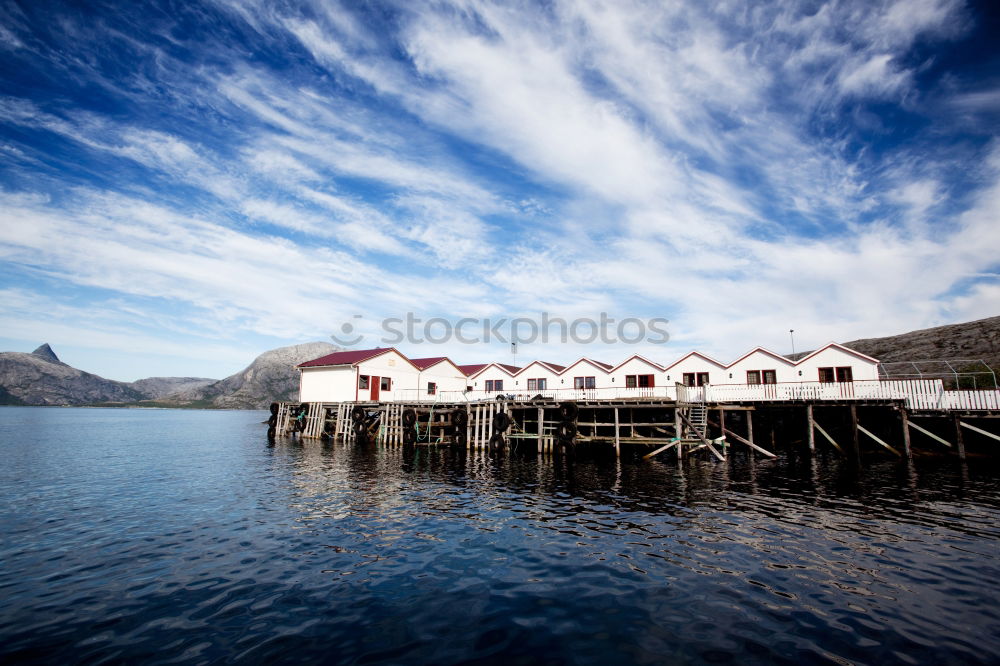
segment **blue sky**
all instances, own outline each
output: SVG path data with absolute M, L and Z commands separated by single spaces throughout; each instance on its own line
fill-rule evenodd
M 0 8 L 0 348 L 27 352 L 46 340 L 70 364 L 123 381 L 154 375 L 226 376 L 264 349 L 326 338 L 348 320 L 375 347 L 383 317 L 567 317 L 667 317 L 672 341 L 665 345 L 521 345 L 520 358 L 621 360 L 636 351 L 665 362 L 695 347 L 727 361 L 758 343 L 787 353 L 792 327 L 799 348 L 1000 314 L 1000 54 L 996 3 L 923 0 L 892 2 L 479 2 L 377 3 L 213 1 L 202 2 L 60 3 L 34 0 Z M 401 345 L 412 356 L 450 355 L 460 362 L 510 359 L 506 344 Z

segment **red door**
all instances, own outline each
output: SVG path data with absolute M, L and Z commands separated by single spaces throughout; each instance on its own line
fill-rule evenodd
M 378 401 L 379 399 L 380 382 L 381 378 L 377 376 L 371 376 L 370 381 L 371 401 Z

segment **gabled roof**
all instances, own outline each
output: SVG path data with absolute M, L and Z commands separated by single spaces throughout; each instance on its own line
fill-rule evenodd
M 508 364 L 493 362 L 484 365 L 470 375 L 468 376 L 477 376 L 481 374 L 491 367 L 498 367 L 510 376 L 513 376 L 522 369 Z
M 863 360 L 869 361 L 876 364 L 880 363 L 879 360 L 856 351 L 834 342 L 831 342 L 820 348 L 819 348 L 794 363 L 798 365 L 829 348 L 834 347 L 840 350 L 855 356 Z
M 431 368 L 436 367 L 442 364 L 446 364 L 452 367 L 456 373 L 466 376 L 466 373 L 449 358 L 447 357 L 435 357 L 437 358 L 410 359 L 411 363 L 417 367 L 421 371 L 425 371 Z
M 489 364 L 476 364 L 458 365 L 459 370 L 463 372 L 466 376 L 470 376 L 477 373 Z
M 581 358 L 565 367 L 561 374 L 565 373 L 581 363 L 587 363 L 600 370 L 606 373 L 612 369 L 611 365 L 604 363 L 585 357 L 581 357 Z
M 789 359 L 783 356 L 759 346 L 751 350 L 728 365 L 727 368 L 735 365 L 741 361 L 755 353 L 760 352 L 789 365 L 795 365 L 795 363 Z
M 691 351 L 676 361 L 665 367 L 664 369 L 669 371 L 672 368 L 692 356 L 697 356 L 717 366 L 721 369 L 725 369 L 728 367 L 720 362 L 697 351 Z
M 555 374 L 561 374 L 567 367 L 558 364 L 536 360 L 521 368 L 514 374 L 520 374 L 532 366 L 536 364 L 541 366 Z
M 390 352 L 394 352 L 409 364 L 414 365 L 407 357 L 394 348 L 379 348 L 364 350 L 352 350 L 337 352 L 302 363 L 297 366 L 298 368 L 315 367 L 342 366 L 356 366 L 361 363 L 372 359 Z
M 616 370 L 624 365 L 633 359 L 637 359 L 653 367 L 662 371 L 666 369 L 665 367 L 644 357 L 637 354 L 630 357 L 624 361 L 613 367 L 610 371 Z
M 410 359 L 411 363 L 421 370 L 423 370 L 446 360 L 450 360 L 446 357 L 442 356 L 443 357 L 432 357 L 416 359 Z

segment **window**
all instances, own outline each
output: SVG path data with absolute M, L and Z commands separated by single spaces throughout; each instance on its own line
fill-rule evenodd
M 503 391 L 503 380 L 485 380 L 485 389 L 487 392 L 498 391 Z
M 636 379 L 636 375 L 630 375 L 626 377 L 626 388 L 634 388 L 637 386 Z
M 848 366 L 844 367 L 836 367 L 836 378 L 837 382 L 852 382 L 853 378 L 852 367 Z
M 835 380 L 834 368 L 830 367 L 819 367 L 818 370 L 819 377 L 819 381 L 825 383 L 833 383 Z
M 776 370 L 751 370 L 747 372 L 747 384 L 751 385 L 766 384 L 776 384 Z
M 366 390 L 369 389 L 369 376 L 365 375 L 360 375 L 359 378 L 358 388 Z
M 527 380 L 527 391 L 541 390 L 545 390 L 547 387 L 547 378 L 535 378 Z
M 626 376 L 626 387 L 631 388 L 638 387 L 643 388 L 654 387 L 654 376 L 650 374 L 646 375 L 630 375 Z
M 686 386 L 703 386 L 709 384 L 709 373 L 705 372 L 698 373 L 683 373 L 683 384 Z
M 382 377 L 380 383 L 380 390 L 387 391 L 391 390 L 391 378 L 387 377 Z
M 427 387 L 427 393 L 428 395 L 432 395 L 436 394 L 437 385 L 433 382 L 428 382 Z
M 596 378 L 592 376 L 585 377 L 574 377 L 574 389 L 594 389 L 596 386 Z
M 528 379 L 527 382 L 527 387 L 528 391 L 538 390 L 537 389 L 537 379 Z

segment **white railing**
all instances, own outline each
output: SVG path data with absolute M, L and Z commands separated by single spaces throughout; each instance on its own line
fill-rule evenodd
M 423 403 L 455 403 L 493 401 L 499 394 L 510 400 L 527 401 L 540 395 L 547 400 L 566 401 L 655 398 L 690 402 L 757 402 L 902 400 L 909 409 L 934 410 L 1000 410 L 1000 390 L 979 390 L 945 391 L 941 380 L 866 380 L 850 382 L 795 382 L 757 385 L 723 384 L 688 387 L 679 385 L 642 388 L 613 387 L 592 389 L 549 389 L 538 391 L 440 391 L 430 396 L 425 390 L 404 389 L 381 393 L 380 401 Z

